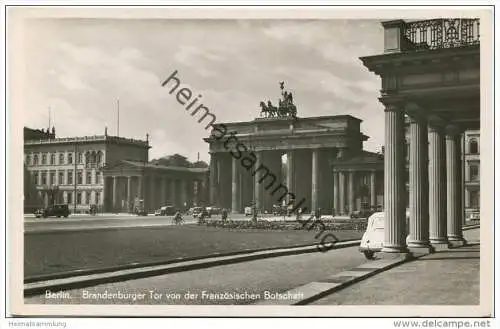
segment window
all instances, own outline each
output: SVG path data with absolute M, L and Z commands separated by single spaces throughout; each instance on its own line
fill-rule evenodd
M 47 164 L 47 155 L 48 154 L 44 153 L 42 155 L 42 163 L 40 164 L 45 165 Z
M 471 208 L 480 208 L 480 194 L 478 190 L 472 190 L 474 191 L 470 191 L 469 196 L 470 197 L 469 204 Z
M 68 153 L 68 164 L 72 164 L 73 162 L 73 153 Z
M 34 177 L 35 185 L 40 185 L 39 172 L 37 171 L 34 172 Z
M 90 198 L 90 194 L 89 192 L 84 192 L 83 194 L 84 198 L 84 202 L 87 206 L 89 204 Z
M 477 140 L 475 139 L 471 139 L 469 143 L 469 153 L 472 154 L 477 154 L 479 153 L 478 144 Z
M 78 153 L 78 163 L 82 164 L 83 162 L 83 153 L 79 152 L 81 153 Z
M 77 204 L 82 204 L 82 194 L 83 193 L 79 192 L 77 194 Z
M 51 185 L 55 185 L 56 183 L 55 179 L 56 175 L 55 172 L 51 172 L 50 175 L 50 182 L 47 184 Z
M 80 170 L 77 174 L 77 184 L 83 184 L 83 174 Z
M 41 175 L 41 185 L 46 185 L 47 183 L 47 174 L 46 172 L 42 172 Z
M 479 180 L 479 167 L 476 165 L 471 165 L 470 168 L 470 181 L 475 181 Z
M 71 171 L 69 171 L 67 175 L 67 184 L 73 184 L 73 172 Z
M 55 165 L 56 157 L 55 153 L 51 153 L 50 156 L 50 163 L 51 165 Z
M 63 165 L 64 163 L 64 153 L 59 153 L 59 165 Z
M 72 192 L 68 192 L 67 195 L 67 202 L 68 204 L 72 204 L 73 202 L 73 196 Z
M 92 184 L 92 174 L 91 172 L 87 172 L 86 175 L 86 184 Z
M 31 156 L 29 153 L 27 156 L 26 154 L 26 159 L 25 161 L 26 165 L 30 165 L 31 163 Z
M 101 151 L 98 151 L 97 154 L 97 163 L 100 164 L 101 164 L 103 160 L 103 156 Z
M 38 154 L 35 154 L 33 158 L 33 163 L 34 165 L 38 165 Z
M 58 175 L 58 183 L 59 185 L 63 185 L 64 183 L 64 172 L 59 172 Z

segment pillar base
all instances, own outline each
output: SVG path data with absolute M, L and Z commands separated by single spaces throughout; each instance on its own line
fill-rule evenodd
M 381 252 L 386 253 L 398 253 L 402 254 L 410 252 L 409 251 L 406 245 L 401 246 L 393 245 L 391 246 L 383 246 Z
M 409 260 L 414 258 L 414 256 L 408 249 L 404 249 L 406 250 L 402 252 L 400 248 L 398 251 L 394 251 L 396 250 L 392 248 L 386 248 L 384 247 L 381 251 L 381 252 L 377 254 L 377 258 L 382 259 L 388 259 L 395 260 L 393 259 Z M 387 250 L 392 250 L 390 251 L 385 251 Z
M 408 247 L 411 253 L 420 254 L 430 254 L 435 252 L 435 248 L 432 245 L 428 244 L 408 244 Z
M 449 241 L 450 246 L 455 248 L 457 247 L 461 247 L 466 245 L 467 243 L 467 241 L 462 237 L 449 237 L 448 241 Z
M 446 240 L 443 241 L 441 240 L 438 242 L 431 241 L 431 245 L 433 246 L 435 250 L 443 250 L 451 248 L 453 246 Z

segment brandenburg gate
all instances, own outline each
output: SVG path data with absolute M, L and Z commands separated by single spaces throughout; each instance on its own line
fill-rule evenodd
M 322 213 L 346 214 L 359 208 L 361 198 L 366 197 L 369 203 L 378 201 L 376 193 L 381 194 L 383 167 L 383 160 L 379 161 L 380 166 L 369 166 L 348 169 L 344 165 L 334 170 L 334 163 L 342 164 L 345 160 L 366 156 L 369 152 L 363 151 L 363 142 L 369 138 L 360 131 L 360 119 L 347 115 L 298 118 L 291 94 L 284 91 L 281 83 L 283 99 L 279 101 L 279 107 L 274 107 L 270 101 L 261 103 L 261 117 L 248 122 L 238 122 L 214 124 L 210 137 L 206 138 L 211 156 L 210 165 L 210 204 L 229 209 L 236 214 L 242 212 L 246 206 L 255 205 L 259 213 L 271 212 L 274 204 L 282 205 L 293 199 L 295 204 L 307 212 L 312 212 L 321 207 Z M 254 158 L 256 163 L 252 170 L 247 167 L 239 160 L 245 157 Z M 284 193 L 271 193 L 278 189 L 281 183 L 281 190 L 291 192 L 284 199 Z M 261 165 L 269 170 L 255 171 Z M 365 189 L 369 194 L 357 193 Z M 225 131 L 225 136 L 221 138 L 220 131 Z

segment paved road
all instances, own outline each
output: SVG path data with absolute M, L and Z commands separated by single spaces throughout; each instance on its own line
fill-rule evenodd
M 367 261 L 362 256 L 358 251 L 356 246 L 322 253 L 304 254 L 252 261 L 242 263 L 176 273 L 154 277 L 100 285 L 88 288 L 68 291 L 69 299 L 65 298 L 49 299 L 44 296 L 37 296 L 26 298 L 25 303 L 70 304 L 214 304 L 247 304 L 257 301 L 257 296 L 264 298 L 266 291 L 270 293 L 283 292 L 296 287 L 357 266 Z M 118 294 L 113 299 L 89 299 L 90 294 L 107 292 Z M 233 299 L 219 300 L 213 300 L 208 293 L 221 294 L 233 294 Z M 151 298 L 150 291 L 160 294 L 158 299 Z M 246 294 L 246 299 L 236 299 L 236 294 Z M 193 298 L 185 299 L 187 291 L 191 293 Z M 141 299 L 133 300 L 134 296 Z M 123 298 L 126 294 L 129 299 Z M 118 293 L 122 295 L 121 299 Z
M 26 218 L 24 223 L 25 233 L 29 234 L 62 231 L 100 230 L 109 228 L 132 227 L 148 227 L 174 225 L 172 216 L 129 216 L 125 215 L 121 216 L 89 216 L 69 217 L 65 219 L 53 218 L 35 219 L 37 218 Z M 192 216 L 184 216 L 186 225 L 196 223 Z

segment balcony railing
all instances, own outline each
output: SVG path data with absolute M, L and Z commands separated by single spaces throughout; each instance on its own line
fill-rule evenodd
M 453 48 L 479 44 L 480 40 L 480 24 L 479 19 L 434 19 L 432 20 L 427 20 L 404 23 L 404 37 L 405 41 L 404 50 L 428 50 L 446 48 Z

